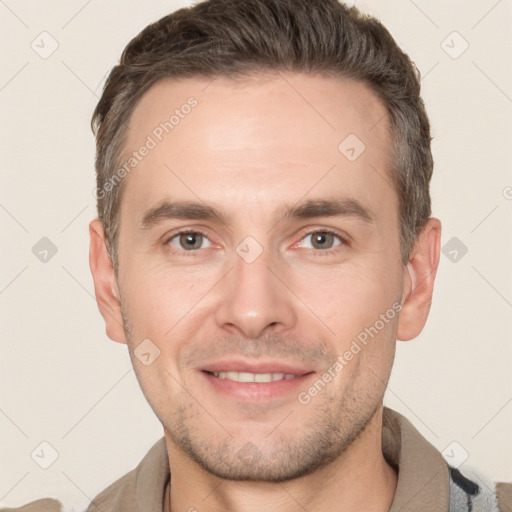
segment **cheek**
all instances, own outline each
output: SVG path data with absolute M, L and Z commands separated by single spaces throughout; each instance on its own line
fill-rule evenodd
M 297 274 L 294 279 L 293 288 L 297 295 L 311 312 L 308 316 L 311 322 L 324 322 L 330 329 L 333 336 L 338 339 L 347 341 L 358 334 L 364 328 L 374 324 L 377 319 L 391 307 L 398 295 L 397 277 L 391 272 L 384 272 L 380 265 L 369 265 L 348 263 L 337 268 L 333 266 L 325 267 L 309 268 L 307 273 Z
M 127 268 L 125 274 L 130 277 L 124 281 L 122 288 L 123 297 L 134 332 L 146 336 L 152 335 L 158 339 L 167 337 L 174 326 L 189 315 L 194 307 L 208 291 L 211 279 L 202 272 L 189 268 L 185 269 L 181 267 L 173 268 L 161 265 L 151 267 L 141 264 Z
M 366 327 L 358 328 L 346 337 L 338 339 L 336 345 L 338 368 L 337 377 L 332 388 L 332 397 L 343 396 L 350 400 L 371 402 L 376 399 L 381 399 L 384 394 L 387 383 L 389 379 L 394 358 L 396 343 L 396 319 L 389 316 L 386 322 L 380 319 L 364 320 L 360 323 Z

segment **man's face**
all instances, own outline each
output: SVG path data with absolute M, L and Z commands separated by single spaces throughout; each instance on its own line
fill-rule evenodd
M 402 296 L 404 266 L 400 262 L 398 200 L 390 179 L 392 155 L 388 120 L 384 106 L 366 86 L 354 81 L 289 73 L 269 78 L 224 79 L 190 79 L 160 82 L 145 94 L 130 119 L 125 158 L 152 139 L 155 144 L 127 176 L 120 212 L 119 251 L 119 286 L 125 330 L 135 370 L 144 393 L 165 428 L 166 441 L 221 478 L 279 480 L 299 476 L 334 459 L 357 437 L 379 409 L 393 361 L 398 317 L 390 312 Z M 156 129 L 178 109 L 182 110 L 170 133 Z M 133 353 L 142 341 L 148 340 L 142 361 L 158 357 L 146 367 Z M 193 108 L 180 109 L 192 96 L 197 103 Z

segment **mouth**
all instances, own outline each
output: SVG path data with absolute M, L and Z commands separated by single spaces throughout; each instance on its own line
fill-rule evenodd
M 289 373 L 261 373 L 239 372 L 227 371 L 215 372 L 211 372 L 205 371 L 214 377 L 221 379 L 225 379 L 241 383 L 266 383 L 293 379 L 297 377 L 296 375 Z
M 277 398 L 282 398 L 288 395 L 295 397 L 299 387 L 304 386 L 310 378 L 314 376 L 315 372 L 300 367 L 296 367 L 283 363 L 271 363 L 255 364 L 244 362 L 227 361 L 210 364 L 200 370 L 200 373 L 206 381 L 210 389 L 216 394 L 220 393 L 240 401 L 266 401 Z

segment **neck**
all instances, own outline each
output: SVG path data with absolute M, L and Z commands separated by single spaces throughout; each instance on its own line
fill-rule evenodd
M 397 483 L 397 474 L 385 461 L 382 451 L 382 408 L 380 408 L 365 429 L 337 459 L 309 475 L 285 482 L 253 482 L 224 480 L 209 473 L 192 461 L 177 448 L 166 431 L 166 442 L 169 455 L 171 472 L 171 485 L 170 503 L 166 503 L 165 511 L 216 512 L 260 512 L 272 504 L 273 508 L 285 512 L 297 512 L 305 510 L 309 512 L 326 512 L 330 511 L 343 512 L 387 512 L 391 506 Z

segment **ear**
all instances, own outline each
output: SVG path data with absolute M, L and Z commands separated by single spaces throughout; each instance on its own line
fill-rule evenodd
M 397 339 L 404 341 L 411 340 L 419 335 L 425 324 L 430 310 L 435 279 L 440 256 L 441 222 L 435 218 L 430 218 L 419 235 L 411 253 L 410 259 L 405 270 L 402 299 L 402 309 L 399 316 Z
M 109 255 L 106 244 L 103 226 L 99 219 L 95 219 L 89 225 L 90 241 L 89 262 L 94 282 L 96 300 L 98 305 L 99 310 L 105 321 L 107 336 L 114 341 L 122 343 L 126 343 L 126 339 L 122 321 L 121 304 L 119 298 L 119 291 L 112 262 Z

